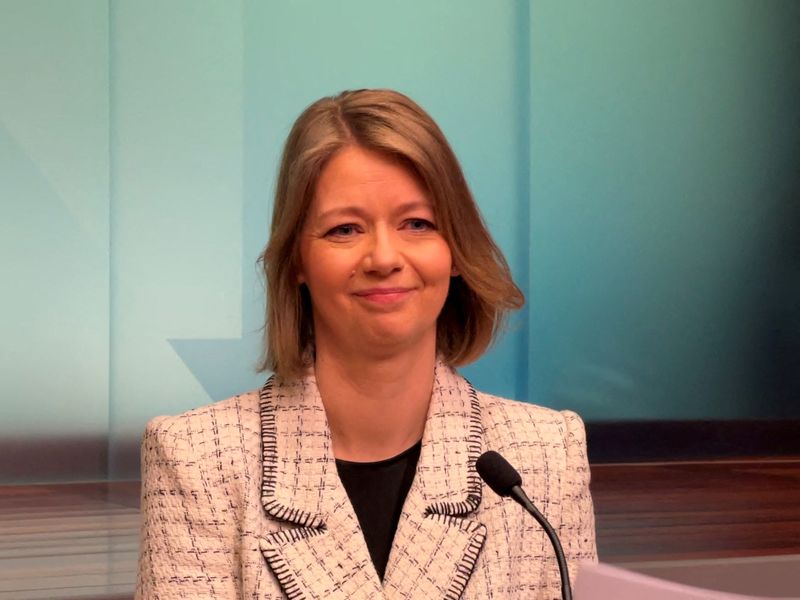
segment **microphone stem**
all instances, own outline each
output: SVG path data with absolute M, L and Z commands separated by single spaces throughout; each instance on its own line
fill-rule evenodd
M 547 520 L 530 500 L 520 486 L 516 485 L 511 490 L 511 497 L 525 508 L 537 521 L 541 525 L 548 537 L 552 545 L 555 552 L 561 580 L 562 600 L 572 600 L 572 596 L 567 564 L 561 544 L 555 531 L 551 525 Z

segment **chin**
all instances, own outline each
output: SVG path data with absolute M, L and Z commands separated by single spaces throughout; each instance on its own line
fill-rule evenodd
M 356 342 L 359 348 L 369 347 L 369 348 L 390 350 L 408 348 L 416 348 L 423 344 L 427 336 L 430 335 L 429 331 L 409 330 L 408 327 L 382 327 L 370 329 L 368 332 L 363 333 Z M 433 339 L 435 344 L 435 326 L 433 332 Z

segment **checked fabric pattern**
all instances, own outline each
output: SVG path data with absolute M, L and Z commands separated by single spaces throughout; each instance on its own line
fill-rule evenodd
M 149 422 L 142 445 L 142 533 L 136 598 L 150 600 L 193 599 L 423 599 L 555 599 L 560 597 L 558 570 L 548 539 L 535 521 L 510 500 L 500 498 L 483 486 L 474 469 L 475 460 L 486 449 L 498 450 L 520 471 L 526 491 L 560 534 L 573 580 L 581 560 L 596 561 L 594 522 L 583 424 L 577 415 L 481 394 L 453 370 L 442 363 L 438 366 L 416 474 L 403 509 L 383 583 L 376 574 L 355 515 L 337 475 L 328 426 L 313 374 L 289 383 L 272 378 L 262 388 L 174 417 L 159 417 Z

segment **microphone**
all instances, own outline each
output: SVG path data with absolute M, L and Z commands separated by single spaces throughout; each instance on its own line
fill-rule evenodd
M 567 565 L 561 544 L 554 529 L 546 519 L 526 495 L 521 486 L 522 482 L 520 475 L 506 459 L 496 451 L 487 451 L 480 456 L 476 463 L 476 468 L 483 481 L 496 493 L 502 497 L 510 497 L 525 508 L 537 521 L 542 527 L 550 540 L 556 555 L 561 581 L 562 600 L 572 600 L 572 596 Z

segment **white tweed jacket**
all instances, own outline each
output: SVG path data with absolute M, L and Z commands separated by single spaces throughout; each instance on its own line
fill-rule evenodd
M 383 582 L 377 576 L 355 514 L 336 471 L 328 424 L 313 375 L 287 384 L 271 378 L 260 391 L 249 392 L 175 417 L 157 417 L 148 424 L 142 446 L 142 532 L 136 598 L 151 600 L 184 599 L 455 599 L 560 598 L 558 569 L 550 543 L 536 521 L 510 499 L 502 499 L 483 486 L 474 468 L 477 457 L 488 448 L 501 452 L 521 473 L 525 490 L 559 533 L 574 578 L 579 560 L 596 560 L 594 524 L 583 424 L 577 415 L 481 394 L 454 371 L 439 363 L 415 477 L 402 511 Z

